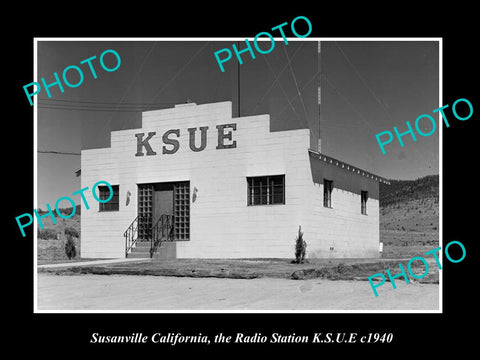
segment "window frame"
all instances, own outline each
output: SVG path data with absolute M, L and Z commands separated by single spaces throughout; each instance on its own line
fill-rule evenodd
M 261 206 L 284 205 L 286 204 L 286 187 L 285 174 L 279 174 L 275 175 L 253 176 L 246 176 L 247 184 L 247 206 Z M 274 180 L 271 178 L 281 178 L 281 184 L 275 183 L 270 183 L 270 180 Z M 275 202 L 276 196 L 281 195 L 281 202 Z M 260 191 L 259 194 L 255 194 L 255 190 L 257 187 Z M 259 197 L 259 202 L 255 204 L 255 197 Z M 281 188 L 281 193 L 276 192 L 274 191 L 279 188 Z M 254 182 L 256 181 L 260 181 L 260 185 L 255 185 Z M 265 185 L 262 184 L 262 180 L 266 181 Z M 265 199 L 266 203 L 262 203 L 263 199 Z M 267 190 L 264 195 L 263 190 Z
M 99 212 L 114 212 L 119 211 L 120 206 L 120 192 L 119 185 L 110 185 L 112 188 L 113 193 L 112 198 L 107 202 L 101 203 L 103 202 L 99 202 Z M 108 186 L 98 186 L 99 192 L 99 199 L 104 201 L 107 197 L 104 193 L 106 189 L 109 197 L 110 193 L 109 188 Z
M 332 205 L 332 199 L 331 199 L 334 186 L 334 184 L 333 180 L 325 179 L 324 177 L 323 182 L 323 203 L 324 207 L 329 208 L 333 208 Z
M 368 195 L 368 191 L 364 190 L 361 190 L 361 214 L 364 215 L 368 215 L 367 208 Z

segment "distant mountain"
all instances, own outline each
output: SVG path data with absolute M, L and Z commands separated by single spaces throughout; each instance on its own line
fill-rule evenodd
M 390 180 L 390 185 L 380 183 L 380 206 L 383 207 L 398 203 L 402 203 L 410 200 L 431 199 L 435 199 L 438 203 L 439 193 L 439 175 L 430 175 L 414 180 Z
M 410 258 L 426 252 L 437 246 L 439 242 L 439 175 L 432 175 L 414 180 L 390 180 L 390 185 L 380 183 L 380 240 L 384 245 L 383 258 Z

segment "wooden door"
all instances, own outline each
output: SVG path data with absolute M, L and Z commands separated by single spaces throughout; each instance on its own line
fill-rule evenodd
M 174 189 L 172 183 L 160 183 L 154 185 L 153 203 L 152 220 L 152 225 L 155 225 L 159 219 L 162 214 L 173 215 L 174 207 L 173 203 L 174 199 Z

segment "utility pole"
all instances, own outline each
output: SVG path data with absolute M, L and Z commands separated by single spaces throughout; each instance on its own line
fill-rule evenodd
M 321 80 L 322 76 L 321 71 L 321 41 L 318 41 L 317 58 L 318 70 L 317 81 L 318 93 L 317 91 L 318 105 L 318 152 L 321 152 L 321 120 L 320 122 L 321 116 Z
M 242 116 L 241 115 L 240 106 L 240 62 L 237 55 L 237 86 L 238 84 L 237 94 L 238 100 L 237 98 L 238 106 L 238 117 Z M 237 50 L 239 47 L 239 41 L 237 41 Z

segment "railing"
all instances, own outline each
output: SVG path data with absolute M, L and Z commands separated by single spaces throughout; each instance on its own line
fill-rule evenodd
M 127 258 L 130 251 L 135 245 L 138 239 L 138 229 L 144 226 L 145 222 L 144 223 L 145 217 L 143 216 L 137 216 L 132 222 L 125 232 L 124 231 L 125 243 L 125 250 L 126 256 Z
M 150 257 L 153 257 L 157 250 L 162 240 L 165 241 L 173 241 L 174 216 L 172 215 L 162 214 L 156 223 L 152 228 L 152 233 L 150 253 Z

